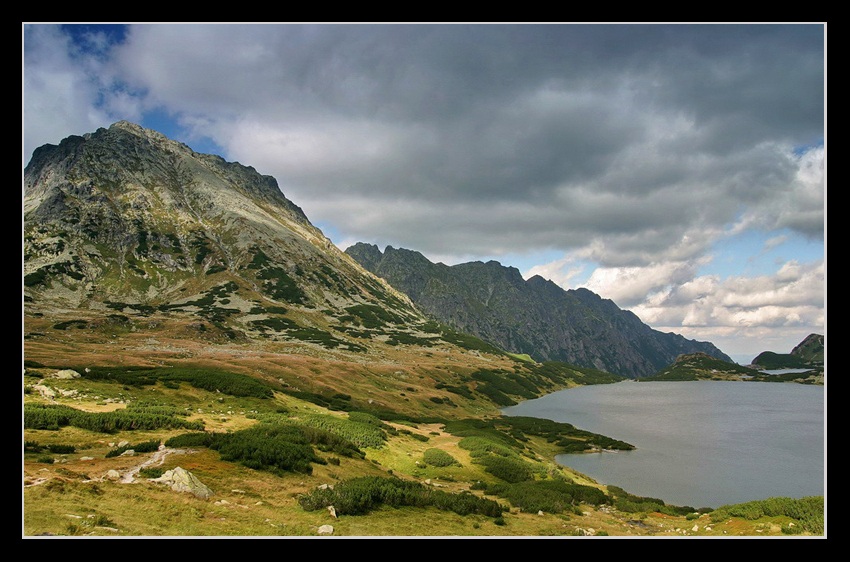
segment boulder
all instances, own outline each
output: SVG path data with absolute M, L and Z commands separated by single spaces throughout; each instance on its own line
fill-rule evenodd
M 318 528 L 317 534 L 322 535 L 332 535 L 334 531 L 334 529 L 332 525 L 323 525 Z
M 50 400 L 54 400 L 56 396 L 56 392 L 49 387 L 45 385 L 37 384 L 32 387 L 32 389 L 38 392 L 41 396 Z
M 174 491 L 191 493 L 197 497 L 203 499 L 207 499 L 213 495 L 212 490 L 202 483 L 191 473 L 180 467 L 165 472 L 161 477 L 151 480 L 154 482 L 162 483 L 167 485 Z

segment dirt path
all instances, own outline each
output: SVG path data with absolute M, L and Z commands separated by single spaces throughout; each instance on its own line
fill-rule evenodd
M 134 483 L 138 474 L 143 468 L 162 465 L 167 457 L 172 454 L 185 454 L 192 451 L 186 449 L 168 448 L 164 447 L 154 452 L 152 456 L 146 459 L 122 474 L 118 481 L 121 483 Z M 25 479 L 24 487 L 26 488 L 43 484 L 51 479 L 50 477 L 39 477 Z M 104 480 L 111 479 L 106 475 L 99 478 L 93 480 Z
M 185 449 L 176 449 L 163 447 L 155 452 L 152 456 L 123 474 L 120 479 L 120 483 L 133 483 L 140 470 L 147 467 L 156 465 L 159 466 L 163 464 L 166 457 L 171 454 L 184 454 L 188 451 Z

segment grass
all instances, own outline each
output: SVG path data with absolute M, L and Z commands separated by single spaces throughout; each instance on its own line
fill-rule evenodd
M 531 363 L 535 363 L 534 359 L 530 355 L 523 353 L 522 354 L 516 353 L 508 353 L 509 356 L 514 358 L 522 362 Z

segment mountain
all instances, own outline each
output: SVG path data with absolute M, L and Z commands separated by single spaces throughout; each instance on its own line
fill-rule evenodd
M 539 361 L 554 360 L 607 371 L 631 378 L 648 376 L 671 364 L 681 354 L 702 352 L 716 358 L 731 362 L 730 358 L 710 343 L 690 340 L 680 335 L 653 330 L 632 313 L 586 289 L 566 290 L 537 275 L 525 281 L 516 268 L 503 266 L 496 261 L 467 263 L 451 266 L 431 262 L 417 251 L 387 247 L 383 253 L 375 245 L 356 243 L 345 251 L 359 263 L 407 295 L 423 311 L 438 320 L 515 353 L 526 354 Z
M 752 360 L 751 366 L 761 370 L 816 368 L 822 368 L 824 364 L 825 343 L 824 336 L 820 334 L 810 334 L 789 353 L 778 353 L 770 351 L 764 351 Z
M 148 367 L 190 362 L 227 363 L 228 368 L 273 379 L 282 389 L 295 389 L 326 405 L 332 397 L 348 396 L 349 404 L 409 412 L 451 411 L 461 401 L 493 409 L 580 381 L 613 381 L 620 377 L 565 364 L 547 368 L 512 358 L 501 349 L 427 318 L 405 295 L 360 266 L 312 225 L 301 209 L 284 196 L 275 180 L 247 166 L 197 152 L 156 132 L 125 121 L 36 149 L 24 172 L 24 248 L 23 279 L 25 359 L 41 364 L 122 363 Z M 509 375 L 523 377 L 525 387 L 482 380 L 484 371 L 499 380 Z M 398 398 L 408 388 L 423 390 L 412 398 Z
M 818 365 L 823 365 L 824 361 L 825 347 L 825 339 L 823 334 L 810 334 L 799 344 L 792 349 L 791 355 L 799 357 L 809 364 Z
M 25 170 L 24 222 L 24 296 L 28 308 L 43 314 L 82 310 L 147 315 L 157 312 L 172 316 L 194 317 L 193 330 L 203 330 L 205 338 L 242 340 L 267 338 L 316 343 L 327 349 L 357 351 L 363 346 L 344 331 L 368 322 L 387 327 L 387 334 L 411 335 L 426 320 L 407 298 L 361 268 L 336 248 L 280 190 L 275 180 L 239 163 L 229 163 L 217 156 L 200 154 L 155 132 L 125 121 L 90 134 L 66 138 L 59 144 L 37 148 Z

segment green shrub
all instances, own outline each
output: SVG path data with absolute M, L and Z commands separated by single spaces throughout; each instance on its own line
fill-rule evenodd
M 598 488 L 576 484 L 562 480 L 550 480 L 528 481 L 488 487 L 487 492 L 497 495 L 506 499 L 514 506 L 525 512 L 533 513 L 539 511 L 550 513 L 557 513 L 568 512 L 575 506 L 580 504 L 601 505 L 609 502 L 608 496 Z
M 200 432 L 196 433 L 191 433 L 181 434 L 170 438 L 164 442 L 166 447 L 177 448 L 204 447 L 210 447 L 213 439 L 213 434 L 204 432 Z
M 241 431 L 230 434 L 215 434 L 210 447 L 218 451 L 223 460 L 238 462 L 250 468 L 278 473 L 288 471 L 312 474 L 312 462 L 322 462 L 315 452 L 302 431 L 294 426 L 279 425 L 281 426 L 265 426 Z
M 24 405 L 24 429 L 38 429 L 55 430 L 69 425 L 83 429 L 104 433 L 113 433 L 125 430 L 146 430 L 170 428 L 203 429 L 203 424 L 199 422 L 191 422 L 180 417 L 172 415 L 156 414 L 135 411 L 131 408 L 109 412 L 86 412 L 62 405 L 28 403 Z
M 45 281 L 48 272 L 46 268 L 42 268 L 24 276 L 24 285 L 28 287 L 35 286 Z
M 160 445 L 160 440 L 152 440 L 135 444 L 130 444 L 113 449 L 107 452 L 105 456 L 107 458 L 111 458 L 119 456 L 128 450 L 132 450 L 137 453 L 144 453 L 157 451 Z
M 166 447 L 191 447 L 204 446 L 218 451 L 223 460 L 238 462 L 250 468 L 278 473 L 293 472 L 312 474 L 312 463 L 327 464 L 325 460 L 317 456 L 313 446 L 324 452 L 331 452 L 348 457 L 364 458 L 365 454 L 355 445 L 346 439 L 320 428 L 283 423 L 262 423 L 255 427 L 231 433 L 193 433 L 176 436 L 166 441 Z
M 271 398 L 273 394 L 272 389 L 258 379 L 250 376 L 216 369 L 184 367 L 165 368 L 131 367 L 91 367 L 87 370 L 81 370 L 82 377 L 91 380 L 109 380 L 132 386 L 145 386 L 169 382 L 173 383 L 186 382 L 197 388 L 214 392 L 219 392 L 233 396 L 244 397 Z
M 778 497 L 732 505 L 725 505 L 711 512 L 710 516 L 712 523 L 717 523 L 733 517 L 739 517 L 750 520 L 755 520 L 765 517 L 787 516 L 795 520 L 800 528 L 799 533 L 808 532 L 819 535 L 824 533 L 824 496 L 812 496 L 798 499 L 783 497 Z
M 51 444 L 46 446 L 50 452 L 56 454 L 70 454 L 75 453 L 76 449 L 73 445 Z
M 385 424 L 373 416 L 361 415 L 346 419 L 335 416 L 316 414 L 299 416 L 298 423 L 307 426 L 322 429 L 344 438 L 359 447 L 379 448 L 384 446 L 387 438 L 386 433 L 382 428 Z M 365 421 L 354 421 L 359 419 Z
M 469 451 L 473 458 L 489 456 L 490 453 L 506 457 L 511 456 L 516 456 L 517 454 L 514 450 L 502 444 L 483 437 L 472 436 L 465 437 L 459 441 L 458 446 Z
M 403 318 L 377 305 L 365 304 L 359 304 L 346 308 L 346 311 L 356 317 L 359 322 L 363 327 L 371 329 L 384 327 L 387 323 L 394 324 L 400 324 L 406 322 Z
M 429 448 L 423 452 L 423 460 L 429 465 L 437 467 L 462 466 L 457 460 L 444 450 L 436 448 Z
M 299 497 L 299 503 L 306 511 L 315 511 L 333 505 L 338 515 L 358 515 L 365 514 L 383 505 L 394 507 L 410 506 L 415 507 L 432 507 L 462 515 L 477 514 L 493 517 L 499 517 L 504 509 L 495 501 L 481 498 L 469 493 L 454 494 L 429 488 L 419 483 L 401 480 L 397 478 L 367 477 L 360 477 L 337 484 L 334 488 L 321 489 Z
M 804 529 L 802 525 L 794 525 L 793 523 L 789 523 L 781 526 L 781 530 L 782 534 L 787 535 L 798 535 L 803 533 Z
M 138 473 L 140 477 L 145 478 L 153 479 L 161 477 L 165 472 L 165 470 L 159 467 L 146 467 L 140 469 Z
M 524 461 L 512 458 L 494 455 L 491 455 L 478 459 L 484 467 L 485 471 L 507 482 L 514 483 L 530 480 L 535 476 L 530 466 Z
M 37 462 L 41 463 L 52 464 L 55 462 L 53 457 L 48 455 L 43 455 L 45 456 L 40 456 L 37 460 Z

